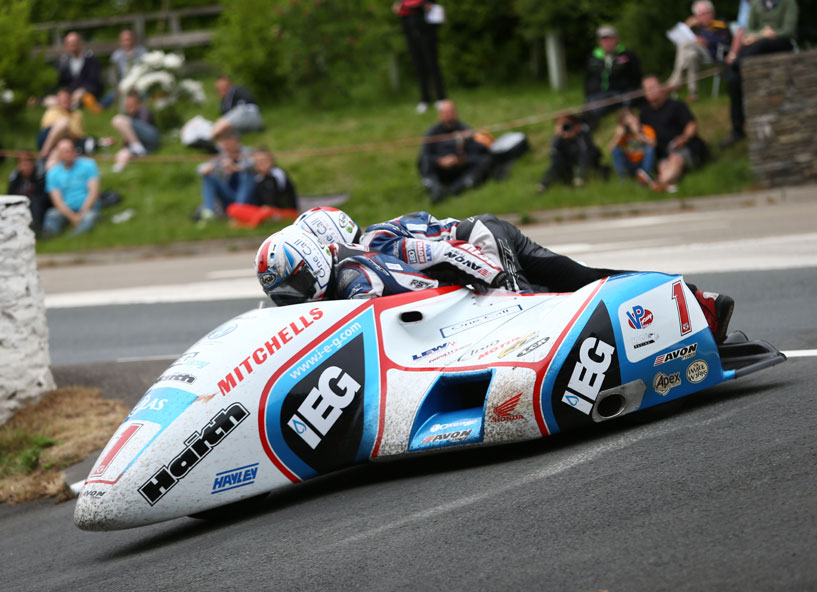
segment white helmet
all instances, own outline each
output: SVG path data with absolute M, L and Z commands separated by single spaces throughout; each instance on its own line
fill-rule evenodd
M 289 226 L 267 238 L 260 247 L 255 257 L 255 268 L 264 292 L 279 306 L 323 299 L 325 295 L 332 271 L 332 256 L 328 247 L 322 244 L 312 235 L 295 226 Z
M 315 236 L 324 245 L 335 243 L 346 244 L 357 243 L 360 236 L 360 229 L 351 217 L 341 210 L 333 207 L 315 207 L 303 213 L 295 220 L 294 225 Z

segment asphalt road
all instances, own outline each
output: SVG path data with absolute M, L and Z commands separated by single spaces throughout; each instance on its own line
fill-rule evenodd
M 817 442 L 813 435 L 817 393 L 814 357 L 794 357 L 784 364 L 696 395 L 669 409 L 630 416 L 588 430 L 523 444 L 364 466 L 299 485 L 268 498 L 246 513 L 235 511 L 223 523 L 185 518 L 128 531 L 95 534 L 80 531 L 71 524 L 74 502 L 0 506 L 0 568 L 3 590 L 239 590 L 270 589 L 405 590 L 802 590 L 817 589 L 817 462 Z M 116 360 L 146 355 L 176 355 L 210 328 L 253 305 L 256 299 L 225 299 L 218 302 L 157 303 L 89 308 L 81 305 L 49 309 L 53 358 L 60 361 L 56 377 L 97 381 L 107 396 L 139 397 L 168 359 Z M 788 351 L 817 349 L 817 318 L 812 301 L 817 289 L 817 267 L 772 265 L 753 271 L 705 273 L 706 267 L 682 257 L 682 249 L 669 253 L 691 282 L 736 296 L 737 306 L 731 325 Z M 728 267 L 731 259 L 711 242 L 741 240 L 730 235 L 728 221 L 740 215 L 733 211 L 722 215 L 727 225 L 708 238 L 710 256 Z M 563 230 L 592 257 L 594 234 L 583 235 L 579 225 Z M 80 366 L 68 361 L 77 352 L 96 352 Z M 755 238 L 772 235 L 770 223 L 756 231 Z M 628 248 L 653 253 L 666 244 Z M 652 257 L 659 269 L 671 260 Z

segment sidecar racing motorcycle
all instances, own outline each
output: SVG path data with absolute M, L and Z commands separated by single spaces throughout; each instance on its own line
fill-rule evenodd
M 742 332 L 733 332 L 717 346 L 700 307 L 680 277 L 648 272 L 613 276 L 568 294 L 477 294 L 465 288 L 446 287 L 369 300 L 329 301 L 251 310 L 219 326 L 184 353 L 162 373 L 110 439 L 84 483 L 75 508 L 74 522 L 84 530 L 114 530 L 150 524 L 238 502 L 358 463 L 539 438 L 581 426 L 589 426 L 671 401 L 785 361 L 785 356 L 768 343 L 748 340 Z

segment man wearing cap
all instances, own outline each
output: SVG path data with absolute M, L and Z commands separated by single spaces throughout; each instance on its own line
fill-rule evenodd
M 598 118 L 621 107 L 622 103 L 626 106 L 632 104 L 633 100 L 612 101 L 617 97 L 639 89 L 642 75 L 639 60 L 633 52 L 625 48 L 619 41 L 616 29 L 609 25 L 603 25 L 597 29 L 598 45 L 591 54 L 586 65 L 585 86 L 586 102 L 607 101 L 607 104 L 592 108 L 591 113 L 593 127 Z

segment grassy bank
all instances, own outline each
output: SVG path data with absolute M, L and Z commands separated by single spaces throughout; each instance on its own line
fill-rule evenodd
M 122 401 L 101 398 L 99 390 L 75 387 L 67 387 L 50 392 L 38 402 L 22 408 L 5 424 L 0 427 L 0 503 L 15 503 L 63 493 L 65 486 L 62 470 L 71 465 L 84 459 L 91 453 L 102 448 L 128 413 Z
M 321 111 L 279 103 L 262 106 L 267 130 L 244 138 L 249 145 L 265 144 L 279 154 L 279 163 L 291 174 L 301 195 L 347 192 L 352 196 L 344 208 L 364 225 L 419 209 L 431 208 L 416 171 L 417 145 L 328 156 L 310 156 L 294 153 L 303 149 L 353 145 L 420 137 L 435 120 L 434 110 L 416 116 L 410 96 L 400 100 Z M 216 221 L 201 229 L 189 219 L 201 196 L 194 162 L 160 163 L 134 162 L 122 174 L 112 174 L 110 161 L 100 160 L 103 188 L 118 191 L 125 197 L 121 205 L 105 210 L 103 221 L 89 234 L 78 237 L 63 236 L 37 244 L 39 252 L 47 253 L 231 237 L 264 237 L 277 227 L 269 225 L 253 230 L 232 229 L 225 221 Z M 534 188 L 547 164 L 552 121 L 516 128 L 528 135 L 532 150 L 512 167 L 510 178 L 500 183 L 492 181 L 473 191 L 450 199 L 432 209 L 438 215 L 461 217 L 480 212 L 525 214 L 536 210 L 587 205 L 634 202 L 664 198 L 629 182 L 593 180 L 583 188 L 555 187 L 545 194 L 537 194 Z M 454 93 L 462 120 L 475 127 L 485 127 L 580 104 L 583 100 L 577 84 L 561 94 L 547 90 L 544 85 L 459 90 Z M 704 138 L 713 147 L 714 161 L 702 170 L 687 176 L 681 184 L 679 196 L 708 195 L 741 191 L 752 186 L 745 144 L 720 154 L 714 145 L 728 131 L 728 101 L 724 95 L 717 99 L 705 99 L 693 105 Z M 31 109 L 15 122 L 3 143 L 6 148 L 32 146 L 41 110 Z M 100 115 L 86 114 L 87 127 L 94 136 L 113 135 L 109 119 L 115 114 L 109 111 Z M 159 155 L 200 154 L 181 146 L 177 138 L 167 134 Z M 204 82 L 209 101 L 199 111 L 212 117 L 218 112 L 211 79 Z M 612 135 L 613 121 L 609 116 L 596 133 L 596 142 L 603 148 Z M 130 207 L 136 214 L 124 224 L 110 224 L 110 217 Z M 0 172 L 7 174 L 14 164 L 7 160 Z M 101 153 L 113 154 L 115 147 Z

